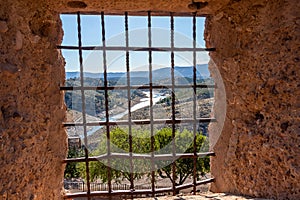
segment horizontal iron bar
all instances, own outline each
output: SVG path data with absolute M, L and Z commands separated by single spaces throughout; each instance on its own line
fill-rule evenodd
M 133 50 L 136 51 L 166 51 L 166 50 L 161 48 L 147 47 L 148 48 L 144 47 L 146 48 L 140 48 Z
M 196 48 L 190 47 L 192 48 L 186 47 L 172 47 L 174 48 L 168 47 L 158 47 L 154 48 L 144 47 L 131 47 L 113 46 L 104 46 L 106 47 L 100 46 L 85 46 L 81 47 L 77 46 L 64 46 L 58 45 L 57 47 L 58 49 L 75 50 L 80 50 L 78 49 L 85 50 L 96 50 L 115 51 L 125 51 L 123 52 L 130 51 L 147 51 L 145 52 L 154 51 L 164 51 L 169 52 L 174 51 L 172 52 L 181 51 L 214 51 L 217 49 L 215 48 Z
M 170 16 L 170 11 L 154 10 L 151 11 L 151 16 Z M 172 15 L 175 17 L 185 17 L 194 16 L 195 13 L 193 12 L 172 12 Z M 129 17 L 132 16 L 146 16 L 148 15 L 148 11 L 127 11 Z M 79 15 L 101 15 L 101 12 L 93 11 L 84 11 L 79 13 L 81 14 Z M 116 12 L 106 12 L 103 14 L 108 15 L 115 15 L 124 16 L 124 12 L 118 11 L 114 11 Z M 77 15 L 78 12 L 63 12 L 60 14 L 69 15 Z M 196 13 L 197 17 L 206 17 L 211 15 L 206 14 L 202 14 L 198 12 Z
M 210 179 L 200 180 L 202 181 L 197 181 L 195 185 L 196 185 L 196 186 L 209 183 L 213 182 L 216 180 L 213 178 L 208 178 Z M 194 186 L 194 184 L 192 183 L 187 183 L 189 184 L 185 184 L 177 186 L 176 185 L 176 190 L 180 190 L 189 188 L 193 186 Z
M 64 122 L 63 125 L 65 127 L 84 126 L 106 126 L 127 125 L 131 124 L 132 125 L 142 125 L 151 124 L 151 120 L 132 120 L 131 123 L 126 120 L 118 121 L 110 121 L 108 122 L 102 121 L 88 122 L 84 124 L 85 123 L 76 122 L 78 123 L 70 122 Z M 155 119 L 153 122 L 153 124 L 172 124 L 174 120 L 170 119 Z M 176 124 L 183 123 L 190 123 L 194 122 L 194 119 L 190 118 L 191 119 L 175 119 L 174 123 Z M 196 121 L 201 122 L 216 122 L 216 119 L 214 118 L 197 118 Z
M 153 191 L 150 189 L 144 190 L 117 190 L 113 191 L 110 193 L 107 191 L 95 191 L 88 194 L 86 192 L 82 192 L 65 194 L 64 197 L 66 199 L 71 198 L 84 197 L 103 196 L 110 196 L 129 195 L 137 195 L 148 194 L 152 194 Z M 197 181 L 196 184 L 190 183 L 182 185 L 177 186 L 176 185 L 175 190 L 180 190 L 192 187 L 192 186 L 196 185 L 196 186 L 205 184 L 210 183 L 215 181 L 215 179 L 213 178 L 208 178 L 208 179 Z M 172 192 L 174 188 L 170 187 L 165 187 L 167 188 L 159 188 L 155 189 L 155 193 L 163 193 Z
M 180 158 L 202 158 L 208 156 L 215 156 L 215 153 L 213 152 L 202 152 L 200 153 L 195 153 L 197 154 L 191 153 L 181 153 L 175 154 L 175 156 L 172 155 L 174 154 L 157 154 L 152 157 L 150 153 L 148 154 L 138 154 L 134 153 L 131 155 L 128 153 L 111 153 L 110 155 L 104 154 L 99 156 L 95 156 L 87 158 L 87 159 L 83 157 L 79 158 L 68 158 L 62 161 L 65 163 L 78 162 L 87 162 L 103 160 L 111 158 L 137 159 L 141 159 L 158 160 L 172 160 Z
M 62 86 L 61 85 L 60 90 L 99 90 L 127 90 L 128 88 L 131 89 L 150 89 L 150 86 L 146 85 L 140 85 L 136 86 L 129 86 L 131 87 L 125 86 L 110 86 L 106 87 L 102 86 L 82 86 L 84 87 L 76 86 Z M 173 87 L 170 85 L 154 85 L 153 84 L 152 89 L 170 89 Z M 198 88 L 216 88 L 216 85 L 207 84 L 199 84 L 194 87 Z M 191 85 L 174 85 L 175 89 L 180 88 L 178 89 L 185 88 L 192 88 L 195 86 Z

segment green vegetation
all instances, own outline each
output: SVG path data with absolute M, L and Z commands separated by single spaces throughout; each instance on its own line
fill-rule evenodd
M 132 129 L 132 152 L 138 154 L 146 154 L 150 155 L 151 149 L 151 139 L 149 130 L 137 129 Z M 153 148 L 156 154 L 170 154 L 173 148 L 172 143 L 172 128 L 163 128 L 163 129 L 156 131 L 153 140 Z M 128 129 L 123 129 L 116 127 L 110 131 L 111 141 L 110 139 L 112 153 L 128 153 L 130 148 L 129 145 L 129 138 Z M 113 181 L 120 182 L 123 180 L 130 180 L 130 159 L 113 158 L 110 163 L 112 168 L 111 173 Z M 193 171 L 193 158 L 180 158 L 175 161 L 176 168 L 175 179 L 176 186 L 183 184 L 186 179 L 192 175 Z M 175 132 L 176 153 L 193 153 L 193 133 L 184 129 L 184 130 Z M 91 181 L 101 178 L 102 182 L 107 182 L 108 178 L 107 164 L 107 160 L 102 160 L 98 162 L 90 162 L 89 168 Z M 151 172 L 151 161 L 148 159 L 134 159 L 132 160 L 134 168 L 133 179 L 139 179 L 145 176 L 149 176 Z M 156 175 L 162 178 L 168 178 L 173 182 L 172 171 L 172 160 L 168 161 L 164 160 L 162 161 L 155 161 Z M 197 173 L 198 176 L 209 171 L 209 160 L 208 156 L 203 158 L 198 158 L 196 163 Z M 197 133 L 196 138 L 196 147 L 197 152 L 204 151 L 208 149 L 208 143 L 205 136 Z M 102 155 L 107 153 L 107 140 L 104 134 L 97 149 L 90 153 L 90 156 L 95 156 Z M 86 178 L 85 169 L 85 163 L 78 163 L 76 169 L 69 167 L 72 171 L 67 173 L 72 173 L 77 176 L 79 172 L 81 178 Z
M 175 177 L 175 181 L 174 179 L 176 185 L 180 185 L 184 183 L 187 178 L 193 174 L 193 158 L 180 158 L 175 161 L 176 170 Z M 176 146 L 176 151 L 181 152 L 192 153 L 194 149 L 193 144 L 193 133 L 184 129 L 182 132 L 176 132 L 175 140 Z M 172 140 L 172 132 L 171 128 L 165 128 L 160 131 L 155 140 L 158 141 L 159 147 L 161 149 L 168 145 Z M 198 177 L 203 174 L 210 171 L 209 157 L 204 158 L 197 158 L 196 164 L 197 174 Z M 195 140 L 196 138 L 196 152 L 204 151 L 208 151 L 208 142 L 206 139 L 206 137 L 199 134 L 197 134 Z M 172 168 L 172 164 L 166 163 L 167 165 L 157 170 L 158 175 L 162 178 L 169 178 L 173 183 Z M 169 145 L 170 149 L 166 148 L 164 153 L 172 152 L 171 147 L 173 146 Z
M 78 169 L 78 163 L 73 162 L 71 163 L 67 163 L 64 174 L 64 177 L 68 179 L 71 178 L 78 178 L 80 177 L 80 173 Z M 76 158 L 84 156 L 84 153 L 82 149 L 78 149 L 75 147 L 69 147 L 68 155 L 67 158 Z

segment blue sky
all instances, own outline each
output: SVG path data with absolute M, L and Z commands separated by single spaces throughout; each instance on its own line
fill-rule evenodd
M 82 46 L 98 46 L 102 45 L 101 26 L 101 19 L 99 15 L 81 15 Z M 124 16 L 105 16 L 106 46 L 125 46 L 124 20 Z M 128 22 L 129 28 L 129 46 L 142 47 L 148 47 L 148 42 L 147 17 L 143 17 L 129 16 Z M 152 46 L 157 47 L 170 47 L 170 17 L 157 17 L 153 16 L 151 21 L 152 25 Z M 175 47 L 192 47 L 192 17 L 174 17 L 174 25 Z M 62 45 L 74 46 L 78 46 L 77 25 L 77 15 L 61 15 L 63 25 L 64 35 Z M 83 51 L 84 69 L 87 72 L 103 72 L 103 60 L 102 51 Z M 117 51 L 107 51 L 107 63 L 109 72 L 118 72 L 126 70 L 125 59 L 125 52 Z M 148 69 L 148 52 L 130 52 L 130 70 L 137 71 L 144 71 Z M 66 61 L 66 71 L 79 71 L 79 66 L 78 51 L 74 50 L 61 50 Z M 170 56 L 170 52 L 153 52 L 153 69 L 171 66 Z M 191 66 L 193 62 L 192 52 L 175 52 L 175 66 Z M 197 47 L 206 47 L 203 38 L 204 22 L 205 18 L 198 17 L 196 22 L 197 32 Z M 202 64 L 207 63 L 209 58 L 207 52 L 199 52 L 197 55 L 197 63 Z

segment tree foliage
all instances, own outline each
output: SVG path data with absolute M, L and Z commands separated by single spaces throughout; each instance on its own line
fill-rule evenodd
M 67 178 L 76 178 L 80 177 L 81 174 L 79 170 L 78 169 L 78 163 L 74 162 L 70 162 L 72 163 L 67 163 L 66 166 L 64 173 L 64 177 Z M 79 149 L 75 147 L 70 147 L 68 151 L 68 155 L 67 158 L 77 158 L 83 156 L 84 154 L 82 149 Z
M 174 162 L 176 167 L 175 180 L 173 180 L 172 171 L 172 163 L 166 163 L 164 167 L 159 168 L 157 171 L 158 175 L 162 178 L 169 178 L 172 182 L 174 181 L 176 185 L 180 185 L 184 183 L 187 178 L 193 174 L 193 162 L 194 162 L 192 158 L 179 158 Z M 176 152 L 179 153 L 194 153 L 193 138 L 193 133 L 187 130 L 183 130 L 182 132 L 176 132 L 175 135 Z M 160 131 L 156 138 L 159 142 L 160 148 L 167 146 L 172 140 L 172 129 L 166 128 Z M 196 169 L 197 177 L 207 172 L 209 172 L 210 168 L 209 161 L 209 157 L 202 158 L 198 157 L 196 161 Z M 196 142 L 196 152 L 202 152 L 208 150 L 208 143 L 205 136 L 198 134 L 195 136 Z M 171 148 L 166 151 L 172 152 Z M 165 162 L 164 160 L 160 162 Z M 169 147 L 172 148 L 172 146 Z
M 194 136 L 192 132 L 187 130 L 177 131 L 175 133 L 175 139 L 173 140 L 172 128 L 164 128 L 160 130 L 156 130 L 152 139 L 150 136 L 150 131 L 142 129 L 131 129 L 131 138 L 129 135 L 129 130 L 116 127 L 110 131 L 110 141 L 111 153 L 129 153 L 130 151 L 129 140 L 132 139 L 132 154 L 146 154 L 151 155 L 151 138 L 153 142 L 153 148 L 155 155 L 160 154 L 171 154 L 175 143 L 176 149 L 175 147 L 176 153 L 192 153 L 194 148 L 193 143 Z M 150 175 L 151 169 L 151 163 L 150 159 L 133 159 L 133 160 L 121 158 L 110 159 L 111 172 L 111 176 L 114 181 L 119 182 L 125 179 L 130 180 L 130 176 L 132 175 L 133 179 L 138 179 L 146 175 Z M 177 185 L 183 184 L 186 179 L 192 175 L 193 171 L 193 158 L 180 158 L 175 160 L 176 169 L 175 176 L 175 180 L 173 180 L 172 171 L 172 163 L 174 160 L 155 161 L 156 174 L 162 178 L 168 178 Z M 108 179 L 108 162 L 106 158 L 97 162 L 90 162 L 89 168 L 91 180 L 101 179 L 105 183 Z M 197 175 L 208 172 L 209 170 L 209 157 L 197 158 Z M 105 135 L 103 135 L 99 144 L 99 147 L 93 152 L 91 152 L 90 156 L 98 156 L 107 154 L 107 139 Z M 198 133 L 196 135 L 196 152 L 207 150 L 208 144 L 205 137 Z M 76 167 L 84 179 L 85 177 L 85 164 L 83 163 Z M 133 171 L 131 174 L 131 166 L 133 166 Z

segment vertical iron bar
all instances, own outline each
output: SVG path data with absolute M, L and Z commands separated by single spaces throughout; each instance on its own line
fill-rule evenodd
M 151 183 L 152 195 L 154 198 L 155 194 L 155 175 L 154 156 L 154 135 L 153 116 L 153 90 L 152 86 L 153 86 L 152 67 L 152 52 L 151 50 L 148 51 L 149 55 L 149 78 L 150 106 L 150 135 L 151 139 L 150 143 L 151 147 L 151 158 L 152 156 L 151 163 Z M 151 49 L 152 45 L 152 41 L 151 20 L 151 13 L 152 12 L 148 11 L 148 45 L 149 49 Z
M 89 167 L 88 157 L 87 142 L 88 144 L 87 137 L 86 116 L 85 96 L 84 89 L 83 90 L 84 83 L 83 61 L 82 50 L 81 29 L 81 25 L 80 12 L 77 12 L 77 19 L 78 37 L 79 54 L 80 72 L 80 80 L 81 90 L 80 88 L 82 99 L 82 114 L 83 124 L 84 138 L 85 150 L 84 148 L 85 154 L 85 160 L 86 169 L 87 185 L 87 190 L 88 200 L 90 199 L 90 186 Z
M 176 132 L 175 121 L 176 118 L 175 113 L 175 74 L 174 76 L 175 71 L 174 66 L 175 68 L 174 55 L 174 17 L 172 12 L 171 11 L 170 16 L 171 40 L 171 72 L 172 90 L 172 100 L 171 104 L 172 110 L 172 153 L 173 157 L 172 170 L 172 178 L 173 180 L 172 185 L 173 191 L 173 195 L 176 195 L 176 152 L 175 133 Z
M 196 13 L 194 13 L 193 18 L 193 139 L 193 152 L 195 156 L 197 155 L 197 142 L 196 137 L 197 139 L 196 130 L 196 115 L 197 97 L 197 92 L 196 83 L 197 85 L 196 78 L 197 80 L 196 74 L 197 70 L 196 67 L 197 63 L 196 58 L 196 49 L 195 51 L 196 45 Z M 196 194 L 196 181 L 197 167 L 197 157 L 195 157 L 193 159 L 193 193 Z
M 110 142 L 110 133 L 109 118 L 109 114 L 108 95 L 108 91 L 107 86 L 108 88 L 107 72 L 107 68 L 106 51 L 105 46 L 106 48 L 105 37 L 105 25 L 104 12 L 101 12 L 101 17 L 102 35 L 103 54 L 103 61 L 104 75 L 105 101 L 106 120 L 106 127 L 107 145 L 107 150 L 108 158 L 107 162 L 108 178 L 108 191 L 110 195 L 112 191 L 111 184 L 111 166 L 110 157 L 111 153 Z
M 129 45 L 128 20 L 128 12 L 125 12 L 125 33 L 126 51 L 126 63 L 127 81 L 127 87 L 128 105 L 128 110 L 129 134 L 129 145 L 130 163 L 130 189 L 133 190 L 134 190 L 134 182 L 133 171 L 134 169 L 132 157 L 133 152 L 132 141 L 132 130 L 131 119 L 132 121 L 131 114 L 131 97 L 130 84 L 131 86 L 130 79 L 130 70 L 129 55 L 129 51 L 128 49 Z M 133 199 L 133 196 L 132 197 Z

